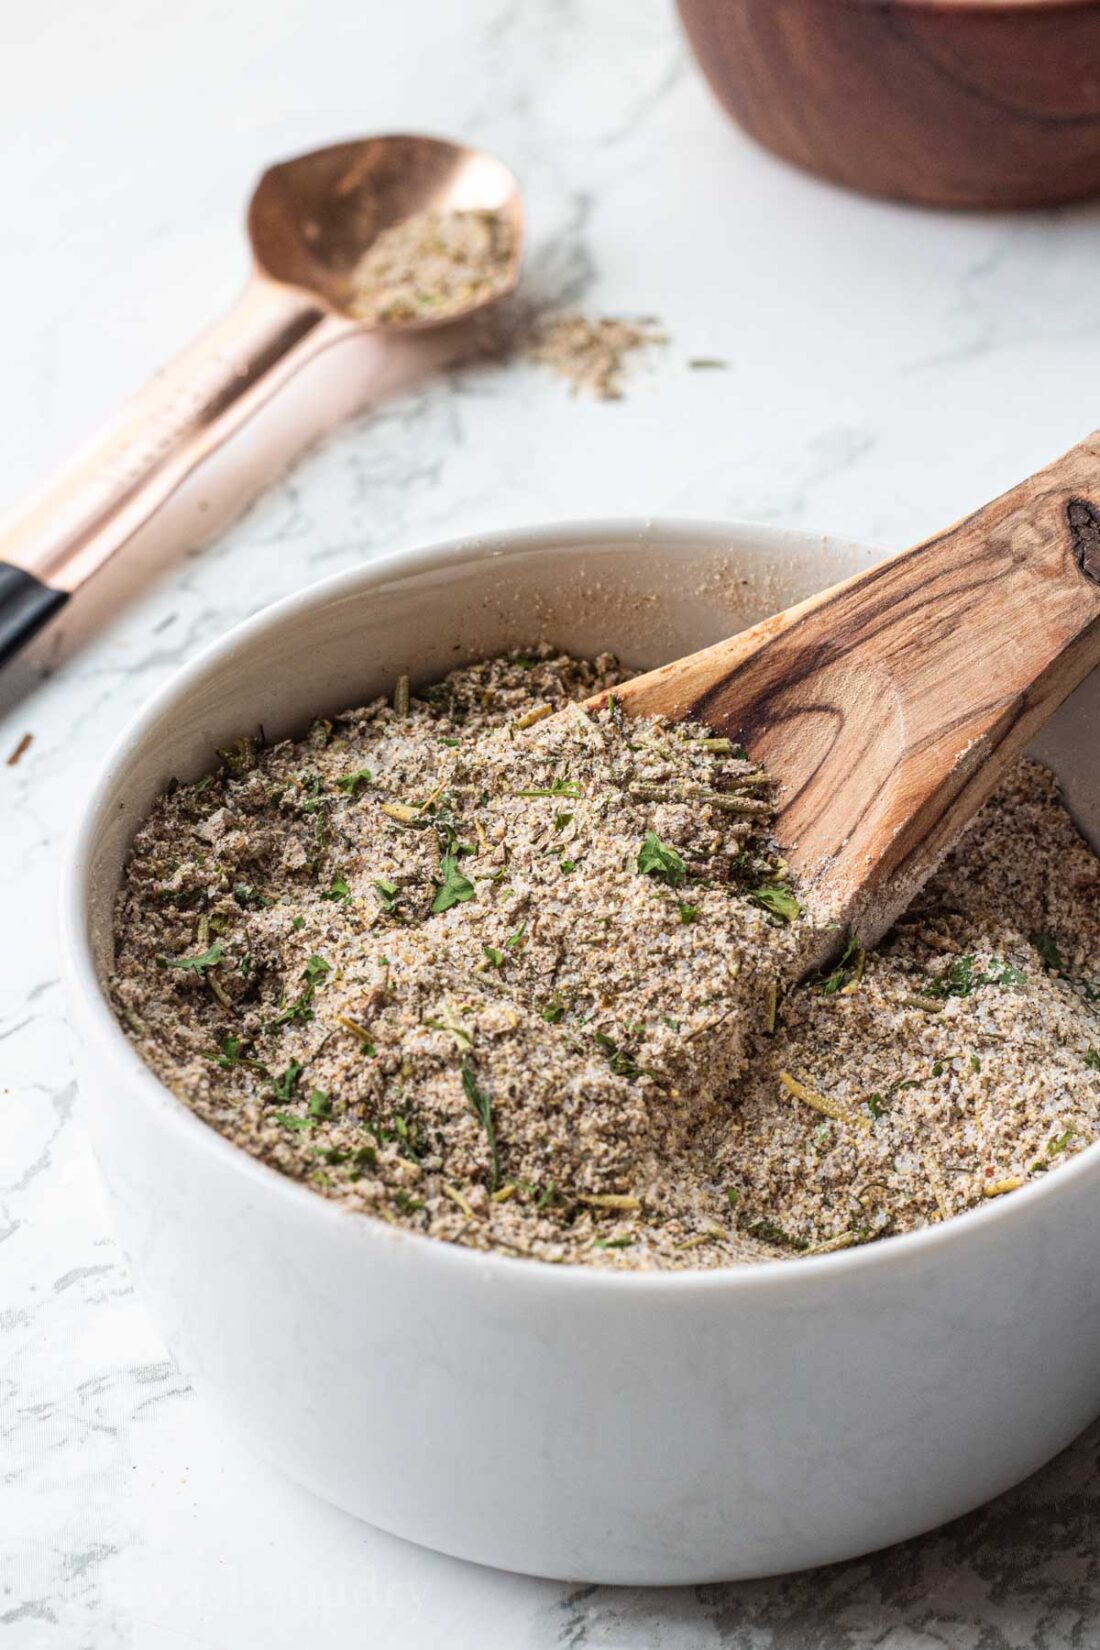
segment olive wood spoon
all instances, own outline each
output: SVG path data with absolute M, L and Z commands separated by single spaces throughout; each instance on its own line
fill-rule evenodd
M 877 940 L 950 848 L 1010 763 L 1058 706 L 1100 661 L 1100 439 L 1098 434 L 948 530 L 715 646 L 631 680 L 614 692 L 625 713 L 698 720 L 743 745 L 777 782 L 775 836 L 811 917 L 819 924 L 837 923 L 867 945 Z

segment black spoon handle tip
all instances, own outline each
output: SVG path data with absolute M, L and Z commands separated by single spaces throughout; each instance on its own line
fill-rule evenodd
M 67 601 L 69 593 L 53 588 L 19 567 L 0 561 L 0 666 L 9 661 Z

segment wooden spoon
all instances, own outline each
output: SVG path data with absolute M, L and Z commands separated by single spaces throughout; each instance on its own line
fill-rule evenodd
M 741 743 L 777 780 L 776 838 L 816 923 L 838 923 L 868 945 L 878 939 L 958 837 L 1006 768 L 1068 694 L 1100 661 L 1100 503 L 1100 432 L 1018 487 L 925 542 L 724 642 L 629 681 L 614 693 L 626 713 L 695 719 Z

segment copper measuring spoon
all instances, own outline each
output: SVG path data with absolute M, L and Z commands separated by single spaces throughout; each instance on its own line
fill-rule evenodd
M 403 332 L 458 322 L 512 291 L 517 280 L 523 219 L 518 186 L 509 170 L 487 152 L 417 135 L 392 135 L 342 143 L 275 165 L 262 175 L 251 200 L 247 219 L 254 263 L 249 283 L 234 309 L 171 363 L 123 409 L 117 420 L 52 483 L 45 495 L 0 536 L 0 664 L 17 652 L 66 601 L 150 519 L 190 472 L 316 354 L 356 331 Z M 425 210 L 492 211 L 503 215 L 512 229 L 513 256 L 494 293 L 440 319 L 394 320 L 368 327 L 349 311 L 349 274 L 381 230 Z

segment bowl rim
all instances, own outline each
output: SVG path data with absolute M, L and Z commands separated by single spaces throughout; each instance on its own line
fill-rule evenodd
M 1084 1148 L 1054 1173 L 944 1221 L 862 1245 L 815 1255 L 796 1254 L 758 1263 L 699 1268 L 637 1270 L 588 1267 L 574 1261 L 554 1264 L 449 1242 L 380 1221 L 367 1211 L 351 1209 L 260 1161 L 203 1121 L 146 1066 L 123 1032 L 104 992 L 92 953 L 88 923 L 91 858 L 117 767 L 178 699 L 227 660 L 240 643 L 281 627 L 312 607 L 372 589 L 378 584 L 438 572 L 469 562 L 557 550 L 573 542 L 591 549 L 652 541 L 677 551 L 688 545 L 728 551 L 732 538 L 744 538 L 762 550 L 837 545 L 866 552 L 877 547 L 845 535 L 742 521 L 666 517 L 569 519 L 436 541 L 427 546 L 398 549 L 312 583 L 269 604 L 216 638 L 175 671 L 127 721 L 102 759 L 65 853 L 59 889 L 60 969 L 77 1038 L 94 1040 L 99 1055 L 123 1075 L 124 1104 L 138 1103 L 272 1197 L 287 1199 L 288 1212 L 362 1234 L 352 1241 L 383 1242 L 424 1264 L 456 1268 L 458 1272 L 541 1289 L 650 1292 L 659 1294 L 791 1292 L 850 1273 L 855 1279 L 890 1268 L 910 1269 L 931 1256 L 1028 1217 L 1053 1196 L 1100 1171 L 1100 1141 Z
M 1100 0 L 825 0 L 828 4 L 875 6 L 881 9 L 902 10 L 949 15 L 957 12 L 984 13 L 990 22 L 1004 21 L 1003 13 L 1040 13 L 1075 10 L 1096 10 L 1100 5 Z

